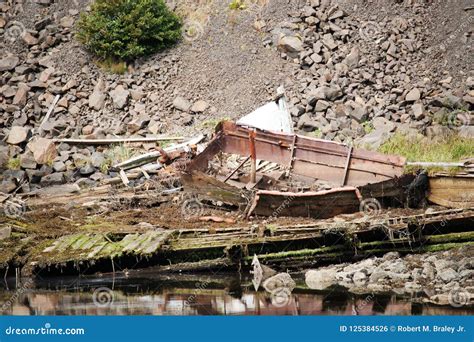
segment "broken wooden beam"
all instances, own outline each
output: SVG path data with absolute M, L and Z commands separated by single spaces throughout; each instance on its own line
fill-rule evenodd
M 181 141 L 186 139 L 184 137 L 176 136 L 165 136 L 163 137 L 156 137 L 122 138 L 100 139 L 53 139 L 54 142 L 61 143 L 65 143 L 75 145 L 73 144 L 82 145 L 108 145 L 130 143 L 145 143 L 165 141 Z

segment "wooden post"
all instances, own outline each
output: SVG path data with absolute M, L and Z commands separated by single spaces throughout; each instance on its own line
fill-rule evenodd
M 346 185 L 349 169 L 351 159 L 353 148 L 354 147 L 350 146 L 349 149 L 346 161 L 346 163 L 344 171 L 343 178 L 341 184 L 341 186 L 345 186 Z
M 255 143 L 256 131 L 254 130 L 250 130 L 249 133 L 250 150 L 251 164 L 251 173 L 250 178 L 252 183 L 256 183 L 256 150 Z
M 293 141 L 291 147 L 290 153 L 289 170 L 290 168 L 290 171 L 293 166 L 294 157 L 295 153 L 297 138 L 297 134 L 295 134 L 293 138 Z

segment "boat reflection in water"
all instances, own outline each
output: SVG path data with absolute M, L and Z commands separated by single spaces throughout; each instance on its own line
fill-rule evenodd
M 152 276 L 78 279 L 74 278 L 60 278 L 37 282 L 30 286 L 15 290 L 4 288 L 0 293 L 3 314 L 14 315 L 466 315 L 473 314 L 473 310 L 419 304 L 409 298 L 401 298 L 394 295 L 354 295 L 337 288 L 329 291 L 316 291 L 307 289 L 303 283 L 298 282 L 295 290 L 287 296 L 279 294 L 273 295 L 263 290 L 255 291 L 250 280 L 240 279 L 234 275 L 228 276 L 181 275 L 172 277 Z

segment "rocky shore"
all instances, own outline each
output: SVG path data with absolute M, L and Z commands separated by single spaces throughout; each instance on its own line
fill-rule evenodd
M 471 246 L 442 252 L 407 255 L 402 257 L 396 252 L 390 252 L 379 258 L 375 257 L 351 264 L 341 264 L 307 271 L 305 276 L 308 287 L 312 289 L 323 290 L 335 285 L 343 286 L 353 293 L 379 293 L 390 292 L 417 297 L 424 302 L 429 302 L 441 305 L 451 305 L 457 307 L 474 305 L 474 250 Z
M 471 16 L 462 6 L 453 7 L 446 18 L 445 2 L 405 1 L 401 3 L 388 0 L 372 2 L 314 0 L 301 2 L 273 1 L 251 6 L 245 10 L 232 11 L 225 0 L 204 6 L 184 2 L 176 8 L 202 14 L 205 20 L 186 17 L 186 26 L 194 26 L 198 35 L 191 37 L 185 36 L 182 43 L 169 50 L 127 66 L 123 75 L 112 73 L 99 66 L 74 38 L 74 25 L 80 13 L 88 10 L 88 1 L 5 2 L 0 5 L 0 28 L 2 47 L 0 57 L 0 191 L 4 193 L 27 193 L 46 186 L 77 182 L 84 186 L 96 186 L 102 179 L 118 176 L 107 167 L 123 158 L 112 147 L 80 146 L 53 143 L 52 138 L 152 137 L 162 134 L 192 135 L 210 131 L 221 118 L 238 118 L 274 97 L 278 86 L 283 85 L 296 130 L 311 136 L 357 144 L 376 149 L 397 131 L 409 135 L 424 134 L 430 138 L 443 136 L 453 132 L 467 138 L 474 136 L 473 116 L 474 86 L 472 62 L 461 55 L 472 55 Z M 462 25 L 456 32 L 437 35 L 445 41 L 435 40 L 430 32 L 439 30 L 430 19 L 438 15 L 451 28 L 454 16 Z M 381 7 L 374 18 L 363 16 L 365 5 L 368 10 Z M 461 54 L 454 65 L 449 58 L 450 48 Z M 155 143 L 134 146 L 143 153 L 154 147 Z M 53 113 L 46 118 L 49 108 Z

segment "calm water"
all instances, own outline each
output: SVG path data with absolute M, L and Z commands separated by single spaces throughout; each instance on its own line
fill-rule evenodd
M 287 292 L 271 294 L 261 289 L 256 292 L 250 279 L 240 279 L 238 275 L 190 275 L 162 276 L 151 273 L 136 272 L 128 275 L 106 276 L 90 278 L 64 277 L 32 282 L 26 281 L 15 290 L 15 279 L 9 279 L 0 291 L 0 303 L 3 314 L 24 315 L 356 315 L 474 315 L 474 310 L 419 304 L 414 300 L 393 295 L 353 295 L 340 288 L 322 292 L 307 289 L 302 280 L 297 280 L 297 288 L 291 293 Z

